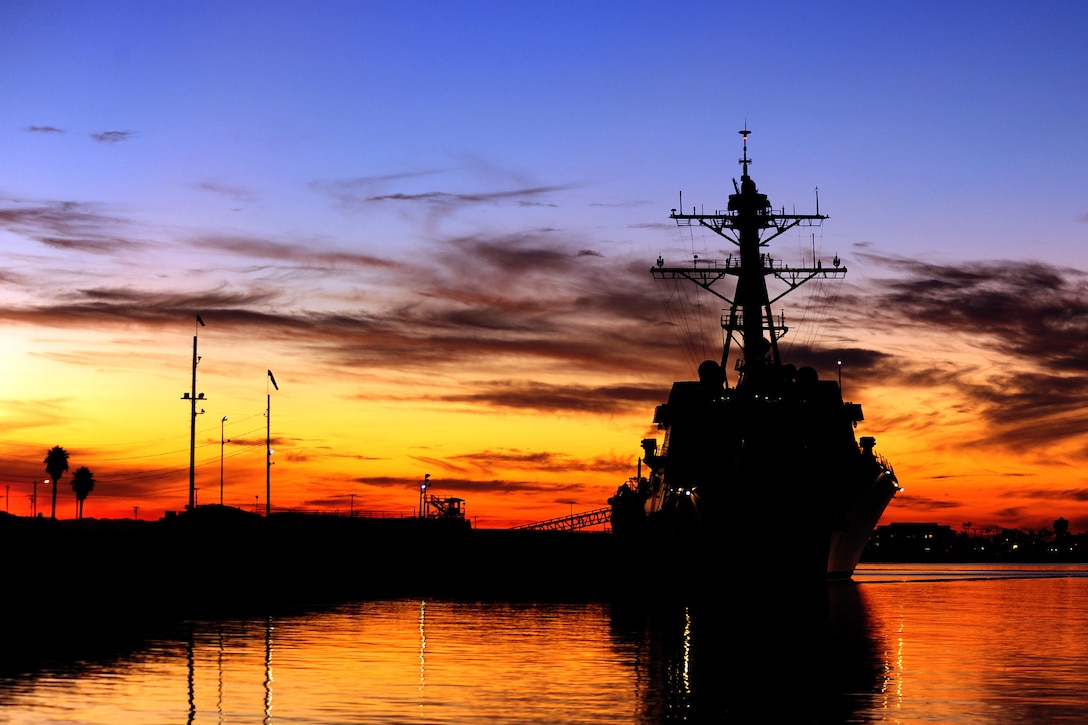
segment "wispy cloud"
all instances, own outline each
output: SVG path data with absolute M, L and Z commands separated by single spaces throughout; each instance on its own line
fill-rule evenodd
M 26 238 L 35 240 L 48 247 L 68 251 L 78 251 L 99 255 L 130 253 L 147 245 L 125 234 L 130 225 L 128 220 L 106 212 L 100 205 L 70 201 L 53 201 L 26 203 L 11 199 L 0 199 L 0 228 Z
M 130 140 L 136 136 L 138 132 L 126 130 L 124 131 L 105 131 L 90 134 L 92 139 L 100 143 L 116 143 Z
M 872 255 L 867 260 L 896 272 L 894 277 L 874 280 L 866 311 L 879 316 L 879 326 L 900 331 L 913 330 L 929 339 L 944 339 L 944 346 L 925 346 L 927 359 L 883 360 L 880 371 L 894 381 L 916 385 L 943 385 L 954 389 L 989 426 L 978 443 L 1019 450 L 1046 449 L 1053 444 L 1077 439 L 1088 433 L 1088 425 L 1078 413 L 1088 406 L 1088 276 L 1084 271 L 1041 263 L 994 260 L 941 264 Z M 979 352 L 996 364 L 988 368 L 970 368 L 940 358 L 952 343 Z
M 243 187 L 231 185 L 213 181 L 203 181 L 192 185 L 195 189 L 213 194 L 227 197 L 237 202 L 251 202 L 257 199 L 257 194 L 253 191 Z
M 525 203 L 530 199 L 570 188 L 561 186 L 544 186 L 540 187 L 523 188 L 485 192 L 455 193 L 439 191 L 429 191 L 417 193 L 395 193 L 366 197 L 365 202 L 385 202 L 390 201 L 419 202 L 431 205 L 440 205 L 445 206 L 490 203 L 509 200 Z
M 439 396 L 440 400 L 448 402 L 469 402 L 493 408 L 555 412 L 582 413 L 609 415 L 645 410 L 667 397 L 667 385 L 605 385 L 599 386 L 577 385 L 555 385 L 531 381 L 492 381 L 485 383 L 472 385 L 469 392 Z
M 343 265 L 355 268 L 363 267 L 386 268 L 400 267 L 404 264 L 374 255 L 323 247 L 319 245 L 294 242 L 281 242 L 260 237 L 216 234 L 200 236 L 190 242 L 195 248 L 215 250 L 254 260 L 274 260 L 300 266 L 310 267 L 315 264 L 320 264 L 333 266 Z
M 350 178 L 317 180 L 310 182 L 309 187 L 315 192 L 329 197 L 345 208 L 355 208 L 366 204 L 369 198 L 377 194 L 390 183 L 426 177 L 440 173 L 436 169 L 380 175 L 354 177 Z

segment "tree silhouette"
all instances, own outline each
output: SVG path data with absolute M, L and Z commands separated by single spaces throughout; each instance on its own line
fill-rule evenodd
M 91 471 L 86 466 L 82 466 L 74 471 L 71 486 L 76 495 L 77 501 L 77 520 L 83 519 L 83 504 L 88 495 L 93 491 L 95 484 L 95 480 Z
M 56 507 L 57 481 L 69 468 L 68 460 L 69 456 L 68 452 L 60 446 L 54 446 L 48 453 L 44 461 L 46 470 L 50 477 L 52 482 L 52 501 L 51 518 L 56 519 Z

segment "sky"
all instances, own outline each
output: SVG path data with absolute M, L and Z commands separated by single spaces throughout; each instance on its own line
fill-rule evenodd
M 722 208 L 740 170 L 740 129 L 748 127 L 751 175 L 776 208 L 829 215 L 821 227 L 780 236 L 769 251 L 786 263 L 842 257 L 846 279 L 810 284 L 778 303 L 790 327 L 783 356 L 832 376 L 841 359 L 844 396 L 864 407 L 857 435 L 873 435 L 904 486 L 882 521 L 1042 529 L 1064 516 L 1074 532 L 1088 530 L 1088 162 L 1087 6 L 1073 2 L 678 2 L 65 2 L 5 0 L 0 7 L 0 479 L 6 512 L 28 516 L 49 448 L 67 449 L 71 470 L 59 481 L 57 516 L 75 517 L 71 473 L 86 465 L 97 479 L 84 516 L 156 518 L 185 507 L 189 492 L 191 375 L 195 336 L 198 356 L 194 480 L 197 502 L 265 509 L 268 481 L 273 508 L 411 515 L 427 474 L 432 496 L 465 498 L 466 514 L 480 527 L 512 526 L 599 508 L 637 469 L 641 438 L 662 436 L 651 420 L 675 380 L 695 379 L 698 362 L 721 354 L 720 303 L 708 295 L 651 279 L 653 261 L 724 258 L 730 251 L 720 238 L 677 227 L 667 216 L 678 205 Z M 50 488 L 38 486 L 37 510 L 50 514 Z

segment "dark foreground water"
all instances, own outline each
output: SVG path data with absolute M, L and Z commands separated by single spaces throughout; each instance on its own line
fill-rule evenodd
M 826 596 L 810 597 L 731 583 L 717 600 L 696 605 L 621 603 L 499 603 L 404 600 L 363 602 L 320 611 L 236 620 L 187 622 L 105 653 L 12 667 L 0 677 L 0 723 L 544 723 L 791 722 L 1050 724 L 1088 722 L 1088 655 L 1088 567 L 865 566 L 851 584 L 832 586 Z

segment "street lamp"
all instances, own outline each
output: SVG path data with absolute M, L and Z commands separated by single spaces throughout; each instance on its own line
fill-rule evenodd
M 353 505 L 354 501 L 355 493 L 351 493 L 350 496 L 351 501 L 349 507 L 349 518 L 354 518 L 354 510 Z
M 572 530 L 575 528 L 574 523 L 573 505 L 578 502 L 571 500 L 567 500 L 560 502 L 569 504 L 570 508 L 570 514 L 567 522 Z
M 197 366 L 200 360 L 198 353 L 198 333 L 199 327 L 194 326 L 191 380 L 191 392 L 183 392 L 182 400 L 187 400 L 191 403 L 190 424 L 190 454 L 189 477 L 189 496 L 188 509 L 193 510 L 196 504 L 195 493 L 195 449 L 197 405 L 197 401 L 204 402 L 205 398 L 203 393 L 198 394 L 196 390 L 197 376 Z M 200 315 L 196 315 L 195 322 L 204 328 L 205 324 Z
M 420 497 L 418 514 L 420 518 L 425 518 L 425 513 L 424 508 L 425 506 L 426 492 L 430 484 L 429 481 L 430 475 L 429 473 L 425 475 L 424 480 L 420 487 Z
M 220 482 L 220 506 L 224 504 L 223 497 L 223 485 L 224 477 L 223 473 L 224 469 L 224 448 L 225 444 L 224 435 L 224 425 L 228 418 L 227 416 L 223 416 L 221 420 L 221 459 Z
M 37 487 L 39 482 L 36 478 L 33 482 L 34 486 L 32 498 L 32 517 L 36 517 L 37 515 L 36 505 L 37 501 Z M 42 483 L 46 485 L 50 484 L 50 479 L 45 479 Z

